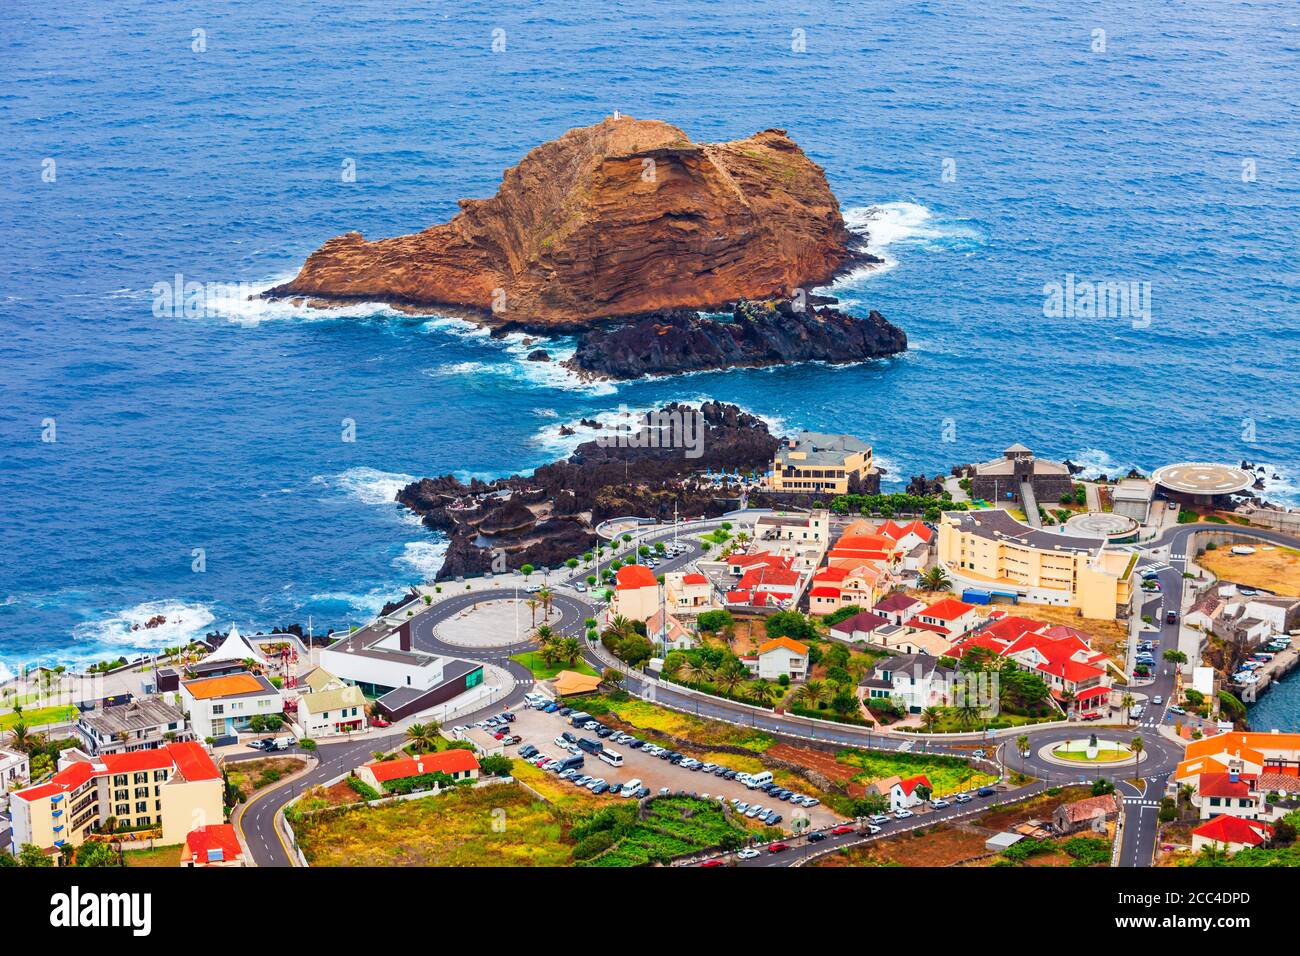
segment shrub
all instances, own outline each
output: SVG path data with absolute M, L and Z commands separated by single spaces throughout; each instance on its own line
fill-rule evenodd
M 351 789 L 359 795 L 363 800 L 368 801 L 381 799 L 382 795 L 376 790 L 355 776 L 348 776 L 347 782 Z
M 613 833 L 606 831 L 594 833 L 580 841 L 573 849 L 572 854 L 575 860 L 586 860 L 596 856 L 613 846 L 617 839 Z

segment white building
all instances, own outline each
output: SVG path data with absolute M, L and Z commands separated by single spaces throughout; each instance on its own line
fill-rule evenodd
M 910 713 L 919 713 L 927 707 L 947 705 L 950 701 L 957 673 L 956 669 L 940 667 L 936 657 L 920 654 L 889 656 L 877 662 L 871 676 L 863 678 L 859 683 L 860 697 L 896 701 Z
M 281 692 L 263 676 L 243 671 L 232 674 L 181 681 L 180 688 L 182 704 L 188 714 L 194 734 L 201 740 L 236 735 L 247 728 L 253 716 L 280 714 L 285 710 Z
M 777 680 L 783 675 L 787 675 L 793 680 L 802 680 L 807 676 L 809 661 L 808 646 L 787 637 L 778 637 L 761 644 L 756 654 L 742 659 L 746 666 L 761 679 Z
M 298 722 L 304 735 L 312 739 L 365 731 L 368 725 L 365 709 L 365 697 L 359 687 L 336 681 L 336 686 L 300 695 L 298 702 Z
M 17 785 L 25 784 L 30 778 L 30 761 L 27 754 L 17 751 L 0 748 L 0 795 Z

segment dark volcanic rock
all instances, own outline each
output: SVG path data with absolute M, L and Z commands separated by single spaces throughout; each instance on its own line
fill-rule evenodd
M 852 363 L 892 355 L 907 349 L 906 334 L 873 310 L 866 318 L 853 317 L 831 308 L 796 309 L 789 301 L 739 303 L 728 321 L 709 318 L 689 309 L 662 312 L 627 323 L 597 327 L 583 332 L 576 352 L 567 364 L 584 375 L 629 380 L 647 375 L 663 375 L 718 368 L 763 366 L 813 361 Z
M 420 514 L 425 525 L 448 532 L 451 542 L 438 579 L 482 573 L 492 568 L 494 553 L 502 554 L 505 567 L 517 568 L 526 563 L 553 568 L 595 546 L 594 524 L 610 517 L 632 514 L 671 520 L 675 506 L 682 518 L 720 514 L 734 506 L 735 491 L 726 494 L 711 486 L 696 487 L 690 477 L 706 469 L 748 472 L 767 468 L 780 441 L 762 420 L 730 405 L 707 401 L 698 408 L 674 404 L 665 407 L 651 426 L 643 418 L 628 434 L 603 429 L 602 439 L 585 442 L 567 459 L 540 467 L 531 475 L 466 485 L 449 476 L 422 479 L 400 490 L 396 500 Z M 672 441 L 674 429 L 665 421 L 683 421 L 689 416 L 695 439 L 686 447 Z M 511 499 L 501 502 L 498 494 L 509 491 Z M 532 502 L 541 521 L 523 501 Z
M 548 362 L 551 360 L 548 352 L 543 349 L 535 349 L 529 353 L 526 357 L 528 361 L 541 362 Z
M 911 478 L 906 490 L 907 494 L 919 496 L 938 496 L 943 492 L 944 488 L 942 479 L 938 477 L 931 479 L 922 474 Z

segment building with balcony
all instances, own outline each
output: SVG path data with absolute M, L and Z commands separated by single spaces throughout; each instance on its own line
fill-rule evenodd
M 203 740 L 234 736 L 247 729 L 253 717 L 284 713 L 284 702 L 281 693 L 266 677 L 246 671 L 213 677 L 206 677 L 180 682 L 180 696 L 195 736 Z
M 90 833 L 101 830 L 110 818 L 119 830 L 161 830 L 162 844 L 180 844 L 195 826 L 223 821 L 223 782 L 214 761 L 201 744 L 190 741 L 127 753 L 107 754 L 94 757 L 74 748 L 62 752 L 59 769 L 48 782 L 15 792 L 11 804 L 13 853 L 26 843 L 45 849 L 80 845 Z
M 137 698 L 124 703 L 101 707 L 81 714 L 78 718 L 76 731 L 85 751 L 92 755 L 158 748 L 166 743 L 189 738 L 184 712 L 178 707 L 160 698 Z
M 873 492 L 878 484 L 879 474 L 874 466 L 871 446 L 852 436 L 805 431 L 784 443 L 776 452 L 768 485 L 774 493 L 837 495 L 859 490 Z
M 1085 618 L 1112 620 L 1129 614 L 1133 599 L 1137 554 L 1108 548 L 1103 540 L 1071 536 L 1030 528 L 1000 508 L 968 512 L 944 512 L 939 525 L 938 560 L 956 584 L 1020 601 L 1078 608 Z

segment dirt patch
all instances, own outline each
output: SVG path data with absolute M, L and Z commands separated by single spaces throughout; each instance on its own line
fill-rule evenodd
M 859 797 L 865 795 L 867 789 L 864 785 L 853 781 L 853 777 L 862 771 L 857 768 L 840 763 L 830 754 L 799 748 L 786 744 L 777 743 L 768 749 L 767 756 L 816 771 L 831 781 L 844 787 L 850 796 Z
M 820 867 L 882 866 L 947 867 L 965 862 L 988 853 L 985 844 L 989 835 L 977 830 L 946 824 L 941 824 L 931 828 L 912 832 L 820 858 L 813 865 Z
M 282 758 L 268 758 L 231 762 L 226 765 L 230 782 L 240 790 L 246 799 L 253 793 L 266 787 L 271 786 L 288 776 L 302 769 L 306 762 L 299 758 L 284 757 Z
M 995 832 L 1003 831 L 1030 820 L 1049 820 L 1060 805 L 1091 797 L 1091 789 L 1084 787 L 1069 787 L 1055 795 L 1039 794 L 1030 799 L 998 808 L 976 818 L 977 825 Z
M 1300 596 L 1300 551 L 1277 547 L 1267 550 L 1257 545 L 1250 545 L 1256 548 L 1255 553 L 1248 555 L 1232 555 L 1229 545 L 1221 545 L 1214 550 L 1207 550 L 1197 558 L 1197 563 L 1221 579 L 1235 583 L 1269 590 L 1279 595 Z

